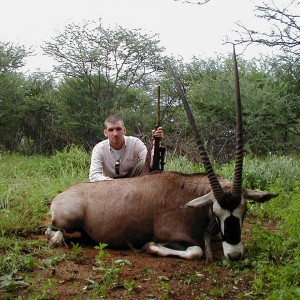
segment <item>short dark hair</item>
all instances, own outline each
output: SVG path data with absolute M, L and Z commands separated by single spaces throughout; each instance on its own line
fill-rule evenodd
M 119 116 L 115 115 L 110 115 L 105 119 L 104 124 L 105 129 L 107 127 L 107 123 L 111 123 L 113 124 L 120 121 L 122 122 L 124 128 L 124 123 L 123 119 Z

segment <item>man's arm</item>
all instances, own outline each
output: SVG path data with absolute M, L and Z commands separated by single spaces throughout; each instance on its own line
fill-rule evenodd
M 91 162 L 90 167 L 89 174 L 89 178 L 90 182 L 100 181 L 105 180 L 110 180 L 113 179 L 109 177 L 104 175 L 103 172 L 103 165 L 101 157 L 101 151 L 100 147 L 95 146 L 92 152 Z

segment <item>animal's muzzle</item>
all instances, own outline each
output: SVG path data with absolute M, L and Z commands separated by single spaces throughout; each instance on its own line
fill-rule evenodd
M 236 245 L 232 245 L 227 243 L 228 242 L 223 242 L 223 248 L 224 254 L 227 259 L 231 261 L 237 261 L 241 259 L 243 255 L 243 246 L 241 242 Z
M 236 253 L 229 253 L 228 255 L 228 259 L 231 261 L 237 261 L 241 259 L 243 255 L 241 254 L 243 253 L 238 253 L 238 252 Z

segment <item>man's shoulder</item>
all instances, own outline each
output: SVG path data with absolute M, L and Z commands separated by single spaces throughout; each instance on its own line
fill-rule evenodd
M 136 143 L 140 143 L 144 144 L 143 143 L 138 137 L 132 136 L 125 136 L 126 144 L 129 143 L 133 144 Z
M 94 146 L 93 151 L 95 150 L 99 150 L 104 148 L 108 146 L 108 140 L 104 140 L 99 142 Z
M 140 139 L 134 136 L 124 136 L 127 141 L 129 140 L 132 141 L 140 140 Z
M 129 151 L 139 151 L 137 152 L 144 151 L 146 149 L 146 145 L 138 138 L 133 136 L 126 136 L 126 148 L 129 149 L 131 150 Z

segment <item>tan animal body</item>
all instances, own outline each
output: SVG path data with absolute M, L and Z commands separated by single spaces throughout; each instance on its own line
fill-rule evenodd
M 105 243 L 114 248 L 128 248 L 131 244 L 134 248 L 139 248 L 150 242 L 155 242 L 148 245 L 148 252 L 160 255 L 175 255 L 187 258 L 202 257 L 202 251 L 200 247 L 204 247 L 206 235 L 206 244 L 207 258 L 211 259 L 209 244 L 211 236 L 221 231 L 225 239 L 223 243 L 224 253 L 227 258 L 234 260 L 241 258 L 243 251 L 241 243 L 241 235 L 242 219 L 246 209 L 246 203 L 244 199 L 239 203 L 226 203 L 223 209 L 214 198 L 207 176 L 203 174 L 182 174 L 174 172 L 162 172 L 134 178 L 77 184 L 55 197 L 51 205 L 52 224 L 65 232 L 83 231 L 95 241 L 99 243 Z M 261 202 L 269 200 L 273 195 L 265 192 L 245 190 L 243 194 L 246 198 Z M 161 245 L 170 245 L 178 249 L 191 246 L 197 246 L 186 251 L 182 250 L 170 251 Z M 231 183 L 224 180 L 219 180 L 224 190 L 230 190 Z M 233 219 L 231 223 L 225 222 L 231 215 Z M 217 228 L 210 232 L 209 223 L 211 228 Z M 204 196 L 200 202 L 198 198 Z M 194 202 L 188 203 L 195 198 Z

